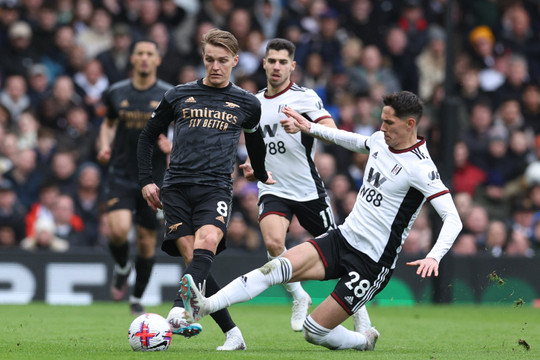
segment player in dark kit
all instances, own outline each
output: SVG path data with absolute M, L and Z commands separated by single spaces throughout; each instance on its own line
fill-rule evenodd
M 142 196 L 138 184 L 138 171 L 136 153 L 139 135 L 165 92 L 174 86 L 157 79 L 156 72 L 161 60 L 156 43 L 144 40 L 135 43 L 130 59 L 133 69 L 133 77 L 114 84 L 105 92 L 103 99 L 107 109 L 107 116 L 100 129 L 98 161 L 109 164 L 108 170 L 109 174 L 106 186 L 108 219 L 110 228 L 109 247 L 115 263 L 111 293 L 113 299 L 119 301 L 124 298 L 127 288 L 127 279 L 133 266 L 129 260 L 129 250 L 128 235 L 134 220 L 137 225 L 137 234 L 136 239 L 137 255 L 134 265 L 136 273 L 136 281 L 130 300 L 131 311 L 134 315 L 143 314 L 144 310 L 140 302 L 149 280 L 154 262 L 156 242 L 156 230 L 159 225 L 155 212 L 150 208 Z M 170 141 L 162 134 L 153 152 L 154 178 L 160 183 L 166 166 L 166 153 L 170 152 Z
M 213 29 L 204 35 L 202 42 L 203 58 L 206 70 L 205 78 L 179 86 L 166 92 L 140 137 L 138 146 L 139 180 L 144 198 L 153 209 L 163 208 L 166 223 L 165 234 L 162 249 L 172 256 L 182 256 L 188 266 L 184 274 L 191 274 L 198 287 L 206 290 L 207 295 L 216 293 L 220 287 L 209 272 L 214 256 L 225 248 L 224 238 L 228 226 L 232 200 L 232 174 L 236 158 L 238 140 L 243 129 L 255 177 L 266 184 L 276 183 L 265 169 L 265 146 L 259 127 L 261 111 L 259 101 L 250 93 L 231 83 L 229 79 L 232 69 L 238 62 L 238 42 L 230 32 Z M 152 176 L 152 145 L 159 134 L 166 130 L 171 122 L 174 122 L 173 146 L 161 193 Z M 219 311 L 211 315 L 226 335 L 225 343 L 216 350 L 242 350 L 246 348 L 242 335 L 226 311 Z M 178 297 L 167 318 L 176 334 L 197 335 L 202 329 L 199 324 L 190 324 L 185 321 L 182 300 Z

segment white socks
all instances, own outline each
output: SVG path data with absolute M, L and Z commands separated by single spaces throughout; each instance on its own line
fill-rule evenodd
M 304 323 L 304 336 L 307 341 L 313 344 L 320 345 L 333 350 L 352 349 L 361 350 L 365 350 L 367 345 L 367 340 L 364 335 L 350 330 L 341 325 L 336 326 L 335 328 L 331 330 L 323 327 L 314 321 L 310 315 L 308 315 Z
M 285 258 L 277 258 L 267 263 L 261 267 L 237 278 L 224 287 L 214 295 L 206 299 L 206 305 L 211 313 L 222 309 L 234 304 L 248 301 L 255 297 L 270 287 L 277 284 L 284 283 L 291 279 L 292 275 L 292 266 L 289 260 Z

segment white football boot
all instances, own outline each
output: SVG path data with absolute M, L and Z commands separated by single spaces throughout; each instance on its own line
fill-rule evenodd
M 226 334 L 226 339 L 223 345 L 216 348 L 216 350 L 221 351 L 229 351 L 242 350 L 246 350 L 247 347 L 244 340 L 241 332 L 238 327 L 234 327 L 233 329 L 229 330 Z
M 308 314 L 308 310 L 312 303 L 311 299 L 308 294 L 307 296 L 301 298 L 293 301 L 292 313 L 291 318 L 291 327 L 294 331 L 298 332 L 303 330 L 303 325 L 306 318 Z
M 366 346 L 365 351 L 373 351 L 375 347 L 375 345 L 380 335 L 380 333 L 373 327 L 370 328 L 363 333 L 366 338 L 367 342 Z

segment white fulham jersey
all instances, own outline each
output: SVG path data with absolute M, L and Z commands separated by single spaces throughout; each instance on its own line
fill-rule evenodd
M 259 197 L 270 194 L 283 198 L 296 201 L 311 201 L 327 194 L 314 163 L 314 158 L 316 147 L 316 139 L 300 132 L 293 134 L 287 134 L 279 122 L 287 116 L 282 113 L 283 106 L 287 106 L 293 109 L 310 121 L 315 122 L 332 117 L 324 108 L 321 99 L 313 90 L 299 86 L 291 82 L 289 86 L 281 92 L 273 96 L 265 96 L 266 89 L 262 90 L 256 95 L 261 103 L 261 119 L 260 124 L 266 146 L 266 158 L 265 165 L 267 170 L 272 172 L 272 177 L 276 180 L 276 184 L 270 186 L 258 181 Z
M 311 132 L 346 148 L 353 151 L 362 152 L 369 151 L 369 157 L 367 162 L 362 185 L 352 211 L 339 228 L 345 238 L 352 246 L 383 266 L 395 268 L 398 254 L 425 200 L 429 200 L 443 220 L 443 225 L 436 244 L 427 256 L 439 261 L 450 248 L 462 227 L 457 211 L 447 188 L 441 180 L 438 171 L 429 154 L 424 139 L 420 138 L 414 147 L 398 151 L 391 149 L 384 140 L 384 132 L 378 131 L 369 137 L 315 125 L 311 125 Z

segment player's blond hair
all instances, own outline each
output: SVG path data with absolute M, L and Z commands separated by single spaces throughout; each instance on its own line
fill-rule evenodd
M 227 31 L 222 30 L 215 28 L 208 31 L 208 32 L 203 35 L 201 43 L 202 47 L 203 55 L 205 52 L 205 46 L 208 44 L 215 46 L 224 48 L 234 56 L 238 54 L 239 49 L 239 45 L 237 40 L 234 35 Z

